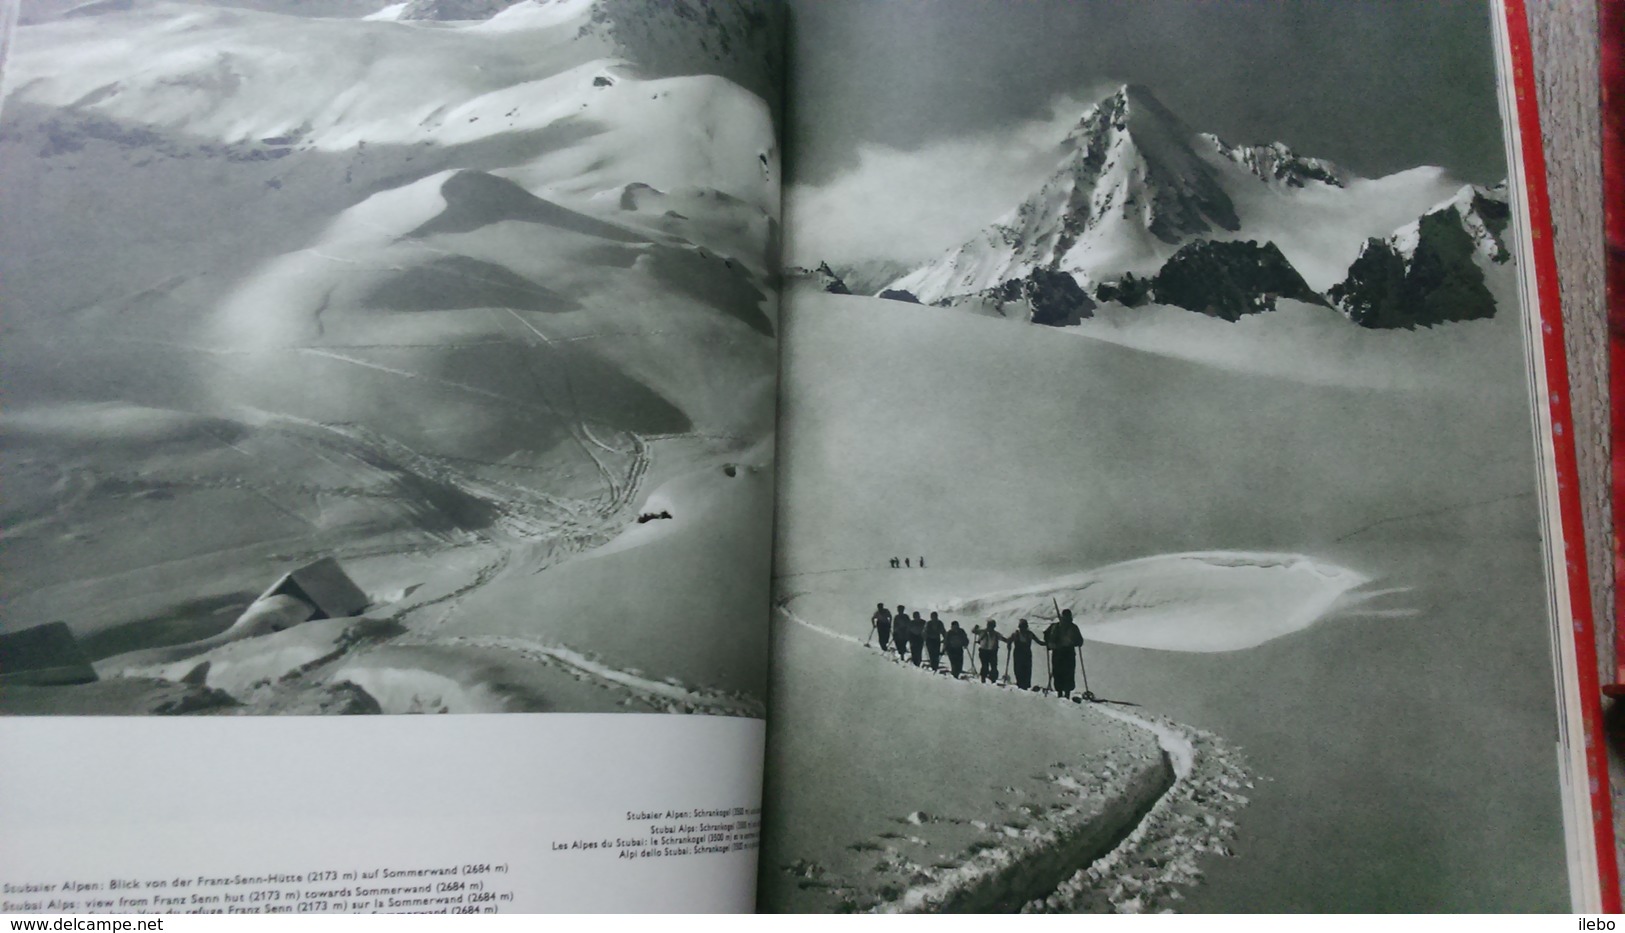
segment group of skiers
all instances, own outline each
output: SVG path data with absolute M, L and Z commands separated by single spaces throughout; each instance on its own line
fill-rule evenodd
M 878 634 L 880 649 L 886 653 L 895 650 L 899 661 L 940 671 L 943 655 L 947 657 L 949 674 L 957 679 L 963 674 L 966 649 L 976 647 L 980 681 L 998 683 L 1000 645 L 1010 645 L 1005 664 L 1014 669 L 1014 681 L 1020 690 L 1044 689 L 1033 685 L 1033 643 L 1047 648 L 1051 684 L 1062 699 L 1073 698 L 1083 638 L 1070 609 L 1060 610 L 1058 619 L 1047 626 L 1042 635 L 1031 630 L 1026 619 L 1020 619 L 1016 630 L 1007 636 L 999 632 L 993 619 L 966 632 L 957 620 L 945 624 L 933 610 L 925 620 L 917 610 L 911 614 L 900 604 L 894 614 L 881 602 L 871 618 L 871 638 Z M 1092 698 L 1086 689 L 1080 698 Z
M 904 557 L 904 558 L 893 557 L 889 560 L 891 569 L 911 568 L 915 565 L 911 562 L 911 558 Z M 926 567 L 926 561 L 923 555 L 918 558 L 917 566 L 922 569 Z

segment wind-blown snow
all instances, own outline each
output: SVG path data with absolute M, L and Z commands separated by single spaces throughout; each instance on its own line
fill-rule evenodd
M 1235 322 L 1192 313 L 1182 308 L 1157 304 L 1128 308 L 1114 303 L 1100 306 L 1092 317 L 1064 332 L 1233 372 L 1275 376 L 1298 384 L 1482 395 L 1486 388 L 1472 384 L 1471 375 L 1489 359 L 1512 362 L 1522 356 L 1523 324 L 1515 315 L 1505 314 L 1490 319 L 1454 323 L 1451 328 L 1406 330 L 1351 327 L 1345 314 L 1330 308 L 1283 298 L 1274 312 L 1246 316 Z M 1497 295 L 1510 297 L 1514 282 L 1510 267 L 1486 267 L 1487 282 Z M 1495 386 L 1495 391 L 1519 391 L 1519 385 Z
M 1023 617 L 1041 631 L 1043 620 L 1056 618 L 1055 604 L 1072 609 L 1086 640 L 1165 650 L 1204 652 L 1232 651 L 1252 647 L 1314 625 L 1347 592 L 1368 582 L 1364 575 L 1301 555 L 1252 552 L 1217 551 L 1154 556 L 1117 564 L 1016 591 L 957 600 L 940 607 L 945 616 L 976 620 L 995 618 L 1007 632 Z

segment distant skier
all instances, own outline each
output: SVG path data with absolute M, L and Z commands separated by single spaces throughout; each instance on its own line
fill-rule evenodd
M 970 637 L 960 626 L 959 621 L 953 620 L 944 638 L 944 644 L 949 661 L 951 674 L 957 679 L 963 673 L 964 652 L 970 643 Z
M 923 555 L 918 558 L 918 567 L 923 570 L 926 566 L 926 562 Z
M 918 667 L 922 662 L 922 652 L 925 641 L 926 624 L 916 610 L 909 621 L 909 642 L 911 663 Z
M 1072 610 L 1066 609 L 1061 611 L 1060 618 L 1047 632 L 1047 644 L 1052 654 L 1052 670 L 1054 683 L 1058 696 L 1064 699 L 1070 698 L 1076 684 L 1075 680 L 1079 649 L 1083 643 L 1081 631 L 1073 621 Z
M 890 559 L 890 565 L 891 569 L 899 569 L 901 566 L 900 558 L 894 557 Z
M 878 634 L 881 650 L 886 652 L 889 642 L 892 623 L 892 615 L 883 603 L 877 603 L 877 609 L 872 617 L 872 626 L 873 632 Z
M 940 663 L 946 628 L 944 624 L 940 619 L 937 612 L 933 611 L 925 625 L 924 638 L 931 670 L 936 671 L 940 670 Z
M 976 641 L 980 662 L 980 681 L 998 683 L 998 660 L 999 648 L 1002 638 L 996 630 L 996 622 L 989 618 L 986 628 L 976 629 Z
M 1031 690 L 1033 656 L 1032 645 L 1035 641 L 1040 644 L 1045 644 L 1043 638 L 1030 630 L 1026 619 L 1021 619 L 1018 623 L 1018 629 L 1004 640 L 1012 646 L 1011 653 L 1017 687 L 1023 690 Z
M 904 558 L 904 568 L 910 568 L 910 558 Z

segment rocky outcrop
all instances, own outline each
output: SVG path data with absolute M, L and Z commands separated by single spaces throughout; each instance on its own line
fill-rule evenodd
M 1200 240 L 1181 248 L 1161 269 L 1150 287 L 1156 301 L 1232 321 L 1238 320 L 1244 315 L 1274 310 L 1279 297 L 1319 303 L 1322 299 L 1307 284 L 1273 242 L 1259 244 L 1254 241 L 1214 241 Z
M 821 262 L 817 268 L 812 272 L 812 277 L 822 291 L 833 294 L 848 295 L 852 293 L 840 276 L 835 273 L 826 262 Z
M 1202 138 L 1206 140 L 1220 156 L 1244 168 L 1266 183 L 1276 183 L 1293 188 L 1302 188 L 1315 183 L 1344 188 L 1343 173 L 1334 164 L 1326 160 L 1301 156 L 1281 142 L 1250 146 L 1231 146 L 1216 135 L 1203 134 Z
M 989 297 L 1001 305 L 1019 302 L 1028 306 L 1030 323 L 1052 326 L 1069 326 L 1092 316 L 1096 304 L 1072 276 L 1066 273 L 1040 269 L 1035 269 L 1025 277 L 1009 280 L 989 292 Z
M 1278 299 L 1285 298 L 1323 304 L 1323 298 L 1312 290 L 1273 242 L 1197 240 L 1180 249 L 1152 278 L 1137 278 L 1131 274 L 1116 282 L 1101 284 L 1096 291 L 1097 299 L 1134 307 L 1150 302 L 1172 305 L 1234 322 L 1246 315 L 1274 310 Z
M 1328 292 L 1330 299 L 1355 323 L 1368 328 L 1410 328 L 1494 317 L 1496 301 L 1486 284 L 1482 263 L 1503 264 L 1512 260 L 1503 238 L 1511 215 L 1504 188 L 1466 187 L 1452 199 L 1386 238 L 1369 240 L 1343 280 Z

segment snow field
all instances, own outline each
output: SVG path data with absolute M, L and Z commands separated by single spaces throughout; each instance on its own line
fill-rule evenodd
M 1041 593 L 1057 579 L 1157 555 L 1222 551 L 1292 555 L 1334 575 L 1285 596 L 1258 570 L 1269 613 L 1331 600 L 1321 621 L 1233 651 L 1174 651 L 1090 641 L 1086 649 L 1092 689 L 1242 746 L 1265 783 L 1195 764 L 1187 803 L 1177 787 L 1147 833 L 1147 857 L 1075 881 L 1090 893 L 1065 909 L 1344 910 L 1380 902 L 1401 909 L 1561 909 L 1564 896 L 1549 681 L 1541 664 L 1509 664 L 1549 652 L 1531 449 L 1513 429 L 1529 417 L 1517 316 L 1380 336 L 1292 305 L 1232 326 L 1174 309 L 1139 308 L 1142 339 L 1128 347 L 1088 332 L 1012 325 L 947 309 L 795 291 L 784 314 L 786 408 L 781 426 L 781 518 L 797 535 L 780 543 L 779 584 L 798 614 L 862 640 L 876 600 L 926 610 L 991 594 Z M 834 864 L 826 823 L 858 821 L 841 810 L 901 815 L 924 808 L 921 794 L 883 806 L 867 788 L 957 769 L 931 757 L 936 734 L 907 716 L 872 718 L 849 705 L 854 693 L 892 709 L 869 685 L 868 657 L 819 656 L 793 626 L 781 626 L 775 692 L 774 766 L 804 767 L 822 787 L 817 805 L 793 799 L 794 787 L 769 790 L 784 813 L 801 813 L 769 864 Z M 996 743 L 962 753 L 967 760 L 996 756 L 1040 727 L 1011 712 Z M 1512 308 L 1512 269 L 1494 265 L 1486 280 L 1503 307 Z M 1129 584 L 1102 604 L 1134 603 L 1152 621 L 1152 595 Z M 1235 851 L 1237 858 L 1194 857 L 1204 883 L 1183 884 L 1194 847 Z M 1240 595 L 1186 580 L 1176 607 L 1209 591 L 1229 601 Z M 800 741 L 839 759 L 845 770 L 795 756 Z M 888 558 L 923 554 L 930 570 L 887 570 Z M 1237 625 L 1271 628 L 1231 601 Z M 908 757 L 874 750 L 909 734 Z M 859 825 L 842 838 L 865 840 L 886 829 Z M 1245 819 L 1211 808 L 1239 803 L 1246 797 Z M 763 883 L 763 904 L 776 904 L 781 890 Z M 829 379 L 831 359 L 857 378 Z M 1179 897 L 1157 893 L 1165 871 Z
M 1315 625 L 1347 593 L 1369 581 L 1362 575 L 1299 555 L 1229 552 L 1157 555 L 1114 565 L 1015 592 L 992 594 L 931 607 L 943 610 L 944 617 L 977 620 L 996 619 L 1007 634 L 1024 618 L 1038 632 L 1057 617 L 1055 605 L 1071 609 L 1086 640 L 1173 651 L 1234 651 Z
M 648 79 L 585 24 L 591 4 L 525 2 L 482 24 L 300 18 L 238 9 L 138 0 L 132 10 L 30 26 L 12 62 L 0 195 L 10 222 L 0 233 L 15 333 L 5 352 L 8 520 L 18 542 L 4 554 L 8 625 L 66 616 L 124 682 L 83 701 L 153 711 L 193 675 L 189 702 L 240 712 L 626 709 L 760 715 L 765 647 L 767 496 L 776 354 L 765 261 L 778 207 L 777 159 L 767 105 L 727 80 L 701 75 Z M 375 600 L 366 620 L 223 639 L 236 614 L 275 572 L 317 555 L 337 556 Z M 674 515 L 665 528 L 635 524 L 650 504 Z M 622 536 L 580 570 L 573 562 Z
M 1013 718 L 992 743 L 972 745 L 992 757 L 992 770 L 967 760 L 948 772 L 936 771 L 928 751 L 917 748 L 906 785 L 972 785 L 957 792 L 971 808 L 951 804 L 952 792 L 925 795 L 922 808 L 890 816 L 891 829 L 871 811 L 866 822 L 883 828 L 869 837 L 849 842 L 837 856 L 828 842 L 821 843 L 822 859 L 809 855 L 807 833 L 798 833 L 793 860 L 770 844 L 767 855 L 784 863 L 763 865 L 764 893 L 772 910 L 987 911 L 1109 905 L 1133 911 L 1151 899 L 1149 890 L 1137 901 L 1118 892 L 1087 889 L 1077 880 L 1102 861 L 1138 864 L 1143 849 L 1168 842 L 1162 817 L 1155 829 L 1141 828 L 1141 817 L 1171 808 L 1158 801 L 1178 792 L 1188 814 L 1193 772 L 1224 768 L 1246 780 L 1239 760 L 1214 737 L 1104 706 L 1073 706 L 1033 693 L 946 678 L 908 665 L 847 658 L 938 705 L 934 717 L 955 711 L 967 717 L 985 703 L 1009 716 L 1045 721 L 1061 734 L 1072 733 L 1068 760 L 1052 763 L 1026 779 L 1013 777 L 1021 765 L 1018 723 Z M 1210 848 L 1186 851 L 1178 869 L 1163 871 L 1157 897 L 1179 897 L 1173 885 L 1197 880 L 1196 853 L 1226 854 L 1222 842 L 1234 828 L 1234 822 L 1208 821 Z M 781 608 L 780 642 L 798 640 L 797 632 L 815 632 L 845 655 L 862 643 L 853 635 L 807 621 L 795 610 L 801 599 Z M 822 750 L 854 773 L 866 775 L 875 764 L 849 758 L 850 751 L 874 752 L 872 741 L 853 728 Z M 930 734 L 918 716 L 905 714 L 898 719 L 907 734 Z M 1076 759 L 1077 739 L 1107 740 Z M 1221 766 L 1208 763 L 1210 753 L 1221 757 Z M 831 815 L 844 825 L 851 814 Z M 798 731 L 797 745 L 812 740 Z M 850 790 L 867 797 L 862 783 Z M 808 726 L 797 717 L 790 727 Z

